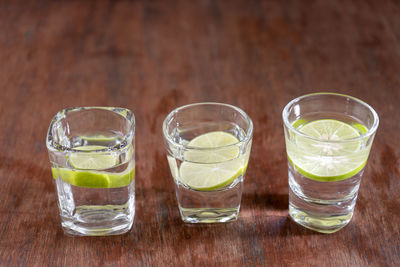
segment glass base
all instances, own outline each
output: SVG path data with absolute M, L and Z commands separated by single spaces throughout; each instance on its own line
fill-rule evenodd
M 131 229 L 133 222 L 134 212 L 129 216 L 120 212 L 111 210 L 101 210 L 97 209 L 93 210 L 87 209 L 82 209 L 82 207 L 78 207 L 73 218 L 69 217 L 61 216 L 61 224 L 65 233 L 68 235 L 81 236 L 97 236 L 118 235 L 123 234 L 127 232 Z
M 131 230 L 132 224 L 132 223 L 124 225 L 120 225 L 116 227 L 110 228 L 85 228 L 78 225 L 71 224 L 67 223 L 63 222 L 65 223 L 62 223 L 63 230 L 66 235 L 77 236 L 103 236 L 116 235 L 120 235 L 126 233 Z
M 310 212 L 301 210 L 297 208 L 289 203 L 289 214 L 292 219 L 297 223 L 309 229 L 322 233 L 328 234 L 333 233 L 341 229 L 349 223 L 353 215 L 353 212 L 343 215 L 344 214 L 338 215 L 329 215 Z
M 239 212 L 240 207 L 234 208 L 187 208 L 179 207 L 180 212 L 182 220 L 186 223 L 223 223 L 237 220 Z

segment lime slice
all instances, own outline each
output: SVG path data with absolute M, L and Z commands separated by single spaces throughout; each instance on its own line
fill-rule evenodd
M 180 169 L 180 173 L 181 181 L 189 187 L 197 190 L 206 191 L 216 190 L 224 187 L 228 185 L 234 181 L 238 177 L 244 173 L 245 168 L 243 166 L 241 161 L 227 161 L 229 162 L 214 164 L 200 164 L 188 162 L 182 162 Z
M 351 139 L 360 136 L 359 132 L 354 128 L 350 125 L 341 121 L 336 120 L 332 119 L 320 119 L 322 120 L 317 120 L 304 124 L 298 128 L 299 131 L 309 136 L 317 138 L 323 141 L 334 141 Z
M 88 171 L 74 170 L 63 168 L 52 168 L 52 172 L 54 180 L 59 178 L 65 182 L 76 186 L 92 188 L 112 188 L 128 186 L 134 178 L 135 174 L 135 168 L 131 167 L 125 171 L 120 173 L 112 173 L 97 171 Z M 134 166 L 134 164 L 131 165 Z
M 185 160 L 180 166 L 179 173 L 174 173 L 175 176 L 179 175 L 180 181 L 191 188 L 198 190 L 207 191 L 216 190 L 224 187 L 228 185 L 241 175 L 244 175 L 248 162 L 250 146 L 245 154 L 239 157 L 239 147 L 234 145 L 240 141 L 231 134 L 219 131 L 217 132 L 211 132 L 198 136 L 189 142 L 188 146 L 200 148 L 214 148 L 211 150 L 189 150 L 184 153 Z M 173 168 L 175 171 L 175 166 L 173 163 Z
M 95 135 L 91 136 L 82 136 L 81 139 L 91 142 L 107 142 L 114 141 L 116 140 L 116 136 L 112 136 L 98 135 Z
M 134 162 L 132 162 L 125 171 L 118 173 L 114 173 L 103 171 L 102 170 L 108 169 L 117 165 L 118 163 L 118 157 L 108 153 L 89 152 L 93 150 L 100 150 L 108 147 L 103 146 L 89 145 L 87 146 L 75 147 L 76 150 L 86 151 L 81 153 L 73 153 L 67 158 L 71 166 L 72 167 L 77 169 L 59 168 L 52 168 L 53 177 L 57 179 L 59 178 L 65 182 L 76 186 L 92 188 L 110 188 L 127 186 L 131 183 L 135 176 Z M 130 148 L 128 155 L 128 160 L 131 160 L 133 149 Z
M 360 134 L 364 134 L 368 132 L 368 129 L 363 125 L 359 123 L 353 123 L 352 126 L 353 127 L 358 130 Z
M 127 168 L 129 169 L 121 173 L 112 174 L 108 174 L 108 175 L 110 182 L 110 186 L 111 188 L 128 186 L 132 181 L 134 179 L 135 173 L 135 168 Z
M 110 186 L 110 180 L 107 174 L 106 173 L 102 173 L 85 171 L 75 171 L 73 175 L 72 173 L 73 178 L 73 185 L 82 187 L 99 188 L 109 188 Z
M 69 162 L 71 166 L 78 169 L 93 170 L 99 170 L 106 169 L 110 168 L 114 166 L 118 163 L 118 158 L 112 154 L 106 153 L 93 152 L 93 153 L 86 152 L 84 153 L 75 153 L 71 154 L 69 158 Z M 84 151 L 100 150 L 108 147 L 103 146 L 93 145 L 88 145 L 84 146 L 75 147 L 74 149 Z
M 287 141 L 287 150 L 289 160 L 297 171 L 308 178 L 320 181 L 337 181 L 349 178 L 361 171 L 365 165 L 368 155 L 367 149 L 362 149 L 363 141 L 338 142 L 338 141 L 349 140 L 360 136 L 361 129 L 366 128 L 360 124 L 355 127 L 341 121 L 330 119 L 320 119 L 299 126 L 298 130 L 303 133 L 319 140 L 315 140 L 299 135 L 295 135 L 294 140 Z
M 301 118 L 297 120 L 292 123 L 292 126 L 296 128 L 299 128 L 300 127 L 306 123 L 307 123 L 307 120 L 303 119 L 302 120 Z
M 240 141 L 233 135 L 229 133 L 220 131 L 214 131 L 216 132 L 211 132 L 200 135 L 190 141 L 187 145 L 191 147 L 199 148 L 203 148 L 206 150 L 187 150 L 184 154 L 185 161 L 189 161 L 199 163 L 209 163 L 224 162 L 236 158 L 239 154 L 239 147 L 233 145 Z M 213 150 L 206 149 L 208 148 Z

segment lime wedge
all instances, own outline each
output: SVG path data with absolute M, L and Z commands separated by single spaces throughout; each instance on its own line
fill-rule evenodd
M 115 156 L 108 153 L 104 153 L 94 152 L 92 153 L 88 152 L 83 153 L 75 153 L 71 154 L 69 158 L 69 162 L 71 166 L 78 169 L 93 170 L 99 170 L 106 169 L 110 168 L 114 166 L 118 163 L 118 158 Z M 84 151 L 100 150 L 108 147 L 103 146 L 93 145 L 88 145 L 84 146 L 75 147 L 74 149 Z
M 297 171 L 308 178 L 320 181 L 337 181 L 349 178 L 361 171 L 365 165 L 368 155 L 368 151 L 363 148 L 363 140 L 343 142 L 338 141 L 349 140 L 360 136 L 361 129 L 366 129 L 360 123 L 355 127 L 344 122 L 332 119 L 320 119 L 299 126 L 298 130 L 310 137 L 316 138 L 314 140 L 300 135 L 295 135 L 294 140 L 287 141 L 287 145 L 288 159 Z
M 245 154 L 239 157 L 239 147 L 234 145 L 240 141 L 231 134 L 219 131 L 206 133 L 195 138 L 188 143 L 188 146 L 199 148 L 214 148 L 211 150 L 189 150 L 184 153 L 185 160 L 180 166 L 179 173 L 174 172 L 174 176 L 178 175 L 181 182 L 193 189 L 205 191 L 217 190 L 226 186 L 233 182 L 236 178 L 245 173 L 249 156 L 250 146 Z M 174 169 L 176 169 L 173 163 Z

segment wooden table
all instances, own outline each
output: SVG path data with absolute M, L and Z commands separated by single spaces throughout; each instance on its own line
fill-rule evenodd
M 7 266 L 205 266 L 400 266 L 400 171 L 400 74 L 400 5 L 398 1 L 212 1 L 1 1 L 0 9 L 0 266 Z M 319 234 L 299 226 L 288 218 L 288 181 L 281 112 L 286 103 L 297 96 L 316 91 L 332 91 L 344 93 L 363 99 L 377 110 L 381 120 L 362 183 L 354 216 L 350 224 L 337 233 L 329 235 Z M 136 143 L 136 216 L 132 230 L 125 235 L 109 237 L 66 237 L 60 226 L 55 188 L 53 184 L 45 142 L 45 135 L 51 119 L 57 111 L 65 107 L 94 105 L 119 106 L 133 110 L 137 120 Z M 175 107 L 189 103 L 211 101 L 230 103 L 244 109 L 253 120 L 255 128 L 252 152 L 244 189 L 240 217 L 236 222 L 216 225 L 189 225 L 181 222 L 166 158 L 161 129 L 162 120 Z

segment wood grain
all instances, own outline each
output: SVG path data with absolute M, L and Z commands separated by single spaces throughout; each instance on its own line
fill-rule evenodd
M 394 0 L 376 1 L 294 1 L 214 1 L 210 0 L 189 1 L 0 1 L 0 266 L 253 266 L 400 266 L 400 201 L 398 197 L 400 190 L 400 108 L 400 3 Z M 281 116 L 281 112 L 286 103 L 298 96 L 315 91 L 335 91 L 359 97 L 373 106 L 380 116 L 381 121 L 362 183 L 354 217 L 348 226 L 333 235 L 318 234 L 298 226 L 288 218 L 288 179 Z M 136 144 L 136 216 L 132 231 L 122 236 L 73 238 L 65 236 L 61 230 L 55 193 L 45 143 L 46 131 L 52 117 L 58 110 L 67 107 L 94 105 L 129 107 L 137 118 Z M 218 225 L 188 225 L 181 222 L 166 159 L 161 130 L 162 121 L 170 110 L 180 105 L 203 101 L 224 102 L 239 106 L 247 112 L 253 120 L 255 129 L 251 158 L 246 178 L 240 217 L 236 222 Z

